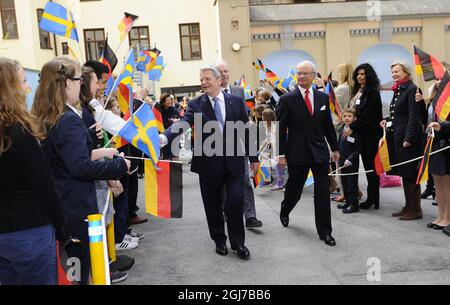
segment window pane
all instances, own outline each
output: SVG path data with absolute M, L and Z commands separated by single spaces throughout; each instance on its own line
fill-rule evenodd
M 181 41 L 182 45 L 182 54 L 183 59 L 189 59 L 191 58 L 190 49 L 190 41 L 189 37 L 182 37 Z
M 103 42 L 99 42 L 97 45 L 98 54 L 97 52 L 98 57 L 100 57 L 102 55 L 105 48 L 105 43 Z
M 18 36 L 17 24 L 16 20 L 15 11 L 3 11 L 2 14 L 3 24 L 3 28 L 6 33 L 8 33 L 8 37 L 11 38 L 17 38 Z
M 130 35 L 131 39 L 138 39 L 139 37 L 139 30 L 135 28 L 133 28 L 132 30 L 131 28 Z
M 138 38 L 143 39 L 147 39 L 149 38 L 148 31 L 147 29 L 143 28 L 141 29 L 140 30 L 140 37 Z
M 15 9 L 14 2 L 14 0 L 0 0 L 0 5 L 2 9 Z
M 192 53 L 192 58 L 200 58 L 200 40 L 198 36 L 197 37 L 193 36 L 195 37 L 191 37 Z
M 87 53 L 88 60 L 96 60 L 96 52 L 95 47 L 96 49 L 96 44 L 94 43 L 88 43 L 87 46 Z
M 104 35 L 104 31 L 102 30 L 98 30 L 96 31 L 95 32 L 95 36 L 97 41 L 101 41 L 105 40 Z
M 199 25 L 197 24 L 193 25 L 191 27 L 191 35 L 200 35 Z
M 150 44 L 149 44 L 148 40 L 141 40 L 139 44 L 139 46 L 141 50 L 144 49 L 148 49 L 150 48 Z
M 86 40 L 89 41 L 93 41 L 95 40 L 94 31 L 87 31 L 85 32 L 86 38 Z
M 188 25 L 184 25 L 180 27 L 180 31 L 182 36 L 188 36 L 189 34 L 189 27 Z

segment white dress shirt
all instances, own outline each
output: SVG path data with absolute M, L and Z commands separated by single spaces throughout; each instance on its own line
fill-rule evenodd
M 231 87 L 229 84 L 228 87 L 224 88 L 222 88 L 223 92 L 226 92 L 228 94 L 232 94 Z M 228 92 L 225 91 L 228 90 Z
M 120 117 L 116 115 L 109 110 L 104 109 L 104 107 L 98 100 L 94 99 L 90 101 L 89 105 L 94 108 L 95 112 L 94 111 L 95 120 L 102 124 L 103 128 L 108 132 L 113 135 L 117 135 L 120 130 L 127 122 Z
M 66 105 L 70 108 L 81 118 L 82 118 L 82 111 L 81 111 L 77 109 L 71 105 L 67 103 Z
M 222 117 L 224 121 L 223 123 L 225 124 L 226 120 L 226 111 L 225 100 L 224 95 L 222 91 L 221 90 L 219 94 L 216 98 L 220 99 L 219 100 L 219 105 L 222 113 Z M 211 103 L 213 110 L 216 102 L 212 99 L 214 98 L 209 96 L 208 97 Z
M 314 113 L 314 93 L 312 87 L 311 88 L 307 90 L 309 90 L 309 98 L 311 102 L 312 109 L 312 113 Z M 307 89 L 305 89 L 300 86 L 298 86 L 299 89 L 302 95 L 304 100 L 305 100 L 306 92 Z

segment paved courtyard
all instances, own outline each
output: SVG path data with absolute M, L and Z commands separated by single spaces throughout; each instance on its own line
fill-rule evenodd
M 134 228 L 145 235 L 145 239 L 140 242 L 139 248 L 125 253 L 136 258 L 136 263 L 124 284 L 215 285 L 247 284 L 251 285 L 334 284 L 450 284 L 450 238 L 441 232 L 426 228 L 426 224 L 437 216 L 437 207 L 432 206 L 432 200 L 422 200 L 424 219 L 410 222 L 404 222 L 390 216 L 392 212 L 399 210 L 404 199 L 402 188 L 381 189 L 381 209 L 365 211 L 357 214 L 344 215 L 336 207 L 336 203 L 332 203 L 333 234 L 338 244 L 333 248 L 327 246 L 318 238 L 314 224 L 313 187 L 306 188 L 300 202 L 291 214 L 289 228 L 283 228 L 279 220 L 279 210 L 283 192 L 274 192 L 269 189 L 258 189 L 255 193 L 258 218 L 265 224 L 261 229 L 246 229 L 246 245 L 252 254 L 249 261 L 241 261 L 234 252 L 223 258 L 215 253 L 215 245 L 210 239 L 199 188 L 198 176 L 189 171 L 189 167 L 184 165 L 184 215 L 182 219 L 160 219 L 150 216 L 148 222 Z M 374 270 L 373 262 L 379 262 L 381 267 L 380 281 L 369 281 L 367 275 L 369 269 Z M 144 215 L 143 180 L 140 180 L 139 205 Z M 365 192 L 366 181 L 363 176 L 360 185 Z

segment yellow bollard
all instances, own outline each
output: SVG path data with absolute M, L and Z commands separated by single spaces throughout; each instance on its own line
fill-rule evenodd
M 89 231 L 90 251 L 92 278 L 93 285 L 106 285 L 106 284 L 105 261 L 104 245 L 102 221 L 102 215 L 98 214 L 88 215 Z
M 110 224 L 107 227 L 107 233 L 108 251 L 109 257 L 111 261 L 111 262 L 115 262 L 116 260 L 115 241 L 114 228 L 114 215 L 113 217 Z

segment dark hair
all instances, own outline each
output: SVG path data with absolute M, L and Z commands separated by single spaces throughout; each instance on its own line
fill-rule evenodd
M 82 74 L 81 79 L 82 77 L 82 83 L 80 87 L 80 102 L 86 107 L 88 107 L 89 111 L 93 114 L 94 110 L 89 104 L 89 103 L 94 97 L 91 92 L 91 88 L 90 87 L 92 79 L 92 74 L 96 72 L 91 68 L 86 66 L 85 66 L 83 66 L 81 70 Z
M 102 79 L 102 75 L 105 74 L 109 74 L 109 68 L 105 65 L 102 63 L 97 61 L 89 60 L 84 65 L 85 67 L 89 67 L 93 69 L 94 70 L 97 77 L 100 81 Z
M 166 99 L 169 98 L 170 98 L 171 94 L 169 93 L 165 93 L 161 95 L 159 104 L 161 109 L 164 110 L 166 107 Z
M 359 70 L 365 70 L 366 84 L 365 88 L 371 88 L 379 90 L 380 88 L 380 80 L 377 75 L 374 69 L 371 65 L 367 63 L 364 63 L 355 68 L 352 79 L 353 79 L 354 83 L 353 91 L 352 93 L 352 97 L 356 95 L 361 87 L 361 86 L 357 80 L 357 77 Z

